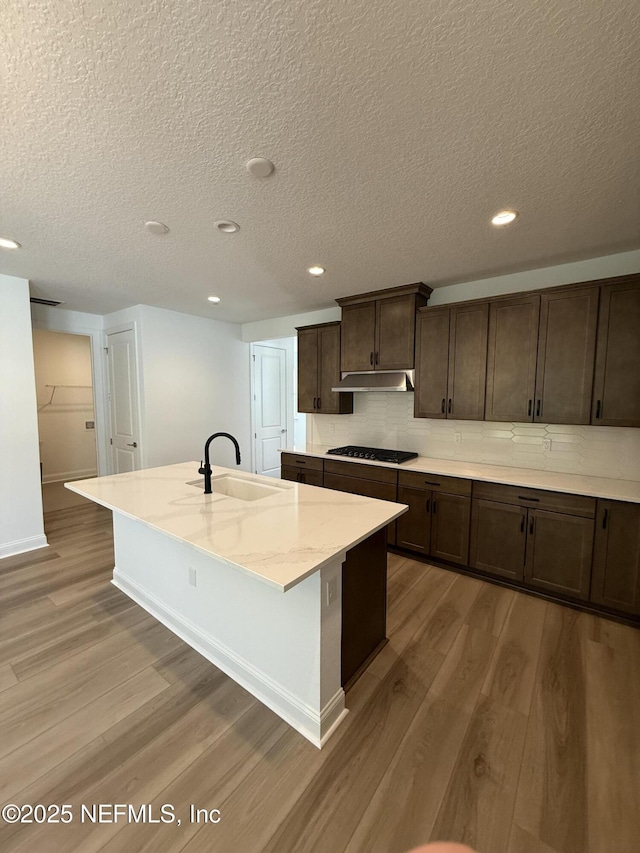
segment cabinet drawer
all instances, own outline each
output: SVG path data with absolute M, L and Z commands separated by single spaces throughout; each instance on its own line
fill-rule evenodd
M 287 453 L 283 452 L 281 455 L 281 466 L 301 466 L 308 470 L 321 471 L 323 470 L 323 459 L 310 456 Z
M 596 502 L 594 498 L 577 495 L 478 481 L 473 481 L 473 498 L 506 503 L 537 509 L 543 509 L 590 518 L 595 518 Z
M 323 487 L 323 473 L 320 471 L 315 471 L 297 467 L 283 466 L 281 469 L 281 479 L 288 480 L 314 486 Z
M 348 477 L 357 478 L 396 485 L 398 474 L 397 470 L 371 465 L 364 465 L 356 463 L 338 461 L 331 459 L 326 459 L 324 463 L 324 469 L 325 473 L 335 474 Z
M 330 489 L 361 495 L 382 500 L 395 502 L 397 493 L 396 485 L 389 483 L 382 483 L 370 480 L 364 480 L 354 477 L 346 477 L 341 475 L 329 473 L 325 473 L 324 478 L 324 487 Z
M 452 494 L 467 496 L 471 496 L 472 485 L 472 481 L 470 480 L 432 474 L 407 471 L 400 471 L 398 474 L 398 482 L 399 486 L 406 486 L 412 488 L 446 492 Z

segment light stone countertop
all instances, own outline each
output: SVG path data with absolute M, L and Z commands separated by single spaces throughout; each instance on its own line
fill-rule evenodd
M 259 476 L 244 471 L 213 466 L 213 476 L 226 474 L 268 485 L 282 486 L 278 493 L 252 501 L 243 501 L 220 494 L 204 495 L 202 488 L 190 485 L 189 481 L 202 479 L 197 472 L 200 464 L 196 461 L 67 483 L 67 488 L 101 505 L 187 544 L 282 591 L 286 591 L 406 511 L 405 505 Z
M 288 448 L 284 448 L 282 452 L 303 454 L 333 460 L 386 467 L 404 471 L 415 471 L 440 475 L 554 491 L 600 498 L 640 503 L 640 482 L 636 481 L 502 466 L 491 464 L 419 456 L 401 464 L 386 463 L 333 455 L 326 455 L 330 445 L 307 444 Z

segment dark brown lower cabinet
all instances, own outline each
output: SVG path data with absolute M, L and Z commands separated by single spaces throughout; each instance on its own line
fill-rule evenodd
M 593 569 L 590 598 L 593 603 L 635 615 L 640 615 L 640 505 L 608 500 L 598 500 L 595 531 Z
M 491 574 L 517 581 L 523 581 L 526 540 L 526 518 L 527 510 L 515 505 L 474 498 L 472 507 L 471 524 L 470 566 Z
M 281 468 L 281 479 L 288 480 L 321 487 L 324 485 L 323 480 L 323 475 L 322 471 L 316 471 L 293 466 L 283 466 Z
M 470 513 L 471 505 L 470 496 L 471 486 L 470 482 L 447 477 L 435 478 L 431 475 L 423 475 L 411 472 L 400 472 L 397 501 L 408 505 L 410 510 L 397 520 L 396 546 L 404 549 L 461 565 L 467 565 L 468 559 Z M 450 493 L 439 489 L 463 492 L 463 494 Z
M 386 612 L 387 566 L 385 529 L 378 531 L 347 552 L 342 571 L 342 615 L 341 682 L 343 686 L 348 685 L 363 665 L 386 640 Z
M 538 510 L 529 509 L 524 579 L 527 585 L 550 592 L 588 601 L 589 596 L 594 527 L 594 519 Z
M 397 472 L 393 469 L 336 460 L 326 460 L 324 474 L 324 487 L 335 490 L 393 502 L 397 501 Z M 396 538 L 396 521 L 387 526 L 387 544 L 395 544 Z
M 585 497 L 485 483 L 478 483 L 473 493 L 487 497 L 474 497 L 472 509 L 470 566 L 493 575 L 525 583 L 529 587 L 576 599 L 587 600 L 589 595 L 593 541 L 595 501 Z M 493 495 L 501 500 L 490 500 Z
M 286 452 L 283 452 L 281 456 L 281 478 L 285 480 L 289 480 L 319 487 L 323 487 L 323 471 L 324 463 L 322 458 Z

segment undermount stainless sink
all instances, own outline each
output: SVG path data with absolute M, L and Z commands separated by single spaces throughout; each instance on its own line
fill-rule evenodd
M 212 477 L 212 489 L 213 493 L 225 495 L 243 501 L 253 501 L 276 494 L 278 494 L 291 488 L 291 485 L 269 484 L 225 474 Z M 187 484 L 204 490 L 204 478 L 188 481 Z

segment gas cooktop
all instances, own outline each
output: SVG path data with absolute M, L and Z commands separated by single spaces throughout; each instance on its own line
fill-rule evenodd
M 417 457 L 419 455 L 414 452 L 401 451 L 349 445 L 328 450 L 327 454 L 357 458 L 400 464 L 401 463 Z

